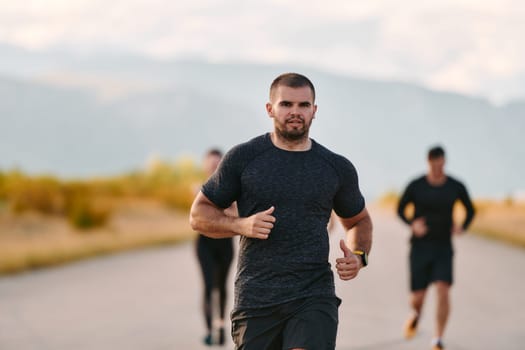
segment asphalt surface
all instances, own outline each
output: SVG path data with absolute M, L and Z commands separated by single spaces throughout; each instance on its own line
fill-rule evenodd
M 201 280 L 192 243 L 178 246 L 150 249 L 79 262 L 70 265 L 0 278 L 0 350 L 40 349 L 44 350 L 121 349 L 206 349 L 201 342 L 204 332 L 204 321 L 200 312 Z M 525 349 L 525 250 L 470 235 L 456 239 L 455 284 L 452 290 L 452 311 L 445 338 L 447 349 L 500 349 L 511 350 Z M 407 271 L 408 231 L 395 217 L 376 210 L 371 210 L 375 226 L 374 243 L 369 266 L 361 272 L 357 279 L 348 282 L 336 281 L 337 295 L 342 299 L 337 344 L 337 349 L 345 350 L 400 349 L 428 349 L 434 326 L 434 291 L 430 289 L 421 322 L 419 334 L 411 341 L 405 341 L 402 336 L 402 326 L 408 314 L 407 293 L 408 280 Z M 338 241 L 343 235 L 340 230 L 331 235 L 332 248 L 331 261 L 342 254 L 339 250 Z M 229 338 L 225 349 L 233 349 L 232 342 Z M 235 267 L 231 267 L 230 282 L 231 287 Z M 230 295 L 229 308 L 233 304 Z

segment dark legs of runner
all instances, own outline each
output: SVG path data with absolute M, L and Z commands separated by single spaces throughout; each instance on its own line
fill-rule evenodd
M 214 278 L 214 266 L 212 257 L 210 253 L 206 248 L 199 244 L 197 250 L 200 265 L 203 278 L 204 287 L 202 303 L 202 308 L 206 324 L 207 332 L 204 341 L 208 346 L 212 344 L 212 294 Z
M 224 322 L 226 312 L 227 290 L 227 283 L 228 275 L 230 267 L 233 257 L 233 246 L 230 240 L 229 244 L 225 244 L 221 252 L 217 257 L 216 273 L 217 281 L 216 285 L 218 289 L 219 295 L 219 313 L 220 317 L 219 332 L 219 344 L 222 345 L 225 343 L 225 339 Z
M 231 240 L 214 240 L 211 242 L 206 238 L 201 237 L 197 244 L 197 253 L 203 278 L 204 285 L 204 289 L 202 306 L 207 328 L 207 333 L 204 340 L 205 344 L 212 345 L 214 340 L 212 336 L 213 324 L 212 326 L 213 304 L 213 292 L 216 288 L 218 292 L 219 312 L 220 319 L 218 325 L 219 331 L 218 343 L 222 346 L 225 342 L 224 321 L 226 312 L 227 290 L 227 280 L 230 267 L 233 256 L 233 245 Z
M 206 269 L 203 268 L 204 284 L 205 284 L 203 302 L 203 309 L 208 330 L 211 330 L 212 324 L 212 294 L 215 289 L 217 289 L 219 298 L 219 309 L 220 319 L 224 320 L 226 312 L 227 290 L 226 283 L 227 285 L 227 277 L 230 264 L 224 264 L 217 264 Z M 207 265 L 206 263 L 202 265 Z

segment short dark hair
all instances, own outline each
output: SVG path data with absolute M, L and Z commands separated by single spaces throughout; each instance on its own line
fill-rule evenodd
M 221 158 L 222 158 L 223 154 L 221 150 L 217 148 L 213 148 L 209 150 L 208 150 L 206 154 L 206 156 L 217 156 Z
M 306 76 L 296 73 L 284 73 L 275 78 L 271 85 L 270 90 L 270 100 L 274 90 L 279 86 L 285 86 L 295 88 L 303 87 L 307 86 L 311 89 L 314 102 L 316 97 L 315 89 L 313 84 Z
M 445 156 L 445 152 L 443 148 L 440 146 L 433 146 L 428 152 L 428 160 L 436 159 L 437 158 L 443 157 Z

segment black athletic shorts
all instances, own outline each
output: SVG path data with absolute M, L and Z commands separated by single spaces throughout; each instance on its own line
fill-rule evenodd
M 331 350 L 335 349 L 338 321 L 338 310 L 341 300 L 336 297 L 313 297 L 293 301 L 279 305 L 265 308 L 232 312 L 232 335 L 236 350 L 278 350 L 296 348 L 302 348 L 310 350 Z
M 410 286 L 412 291 L 422 290 L 427 288 L 430 283 L 437 281 L 441 281 L 448 282 L 451 286 L 453 282 L 453 248 L 451 244 L 438 242 L 412 242 L 410 252 Z

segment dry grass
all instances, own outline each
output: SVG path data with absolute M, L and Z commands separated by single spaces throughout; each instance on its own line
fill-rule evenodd
M 60 264 L 88 257 L 147 246 L 165 244 L 170 244 L 189 239 L 195 235 L 189 226 L 187 212 L 175 211 L 156 201 L 148 200 L 128 200 L 120 202 L 105 227 L 88 230 L 80 230 L 73 227 L 64 218 L 40 214 L 35 212 L 26 212 L 16 216 L 7 210 L 0 210 L 0 274 L 13 273 L 29 269 Z
M 204 180 L 203 173 L 190 159 L 183 159 L 174 163 L 158 161 L 147 169 L 109 178 L 97 178 L 78 180 L 62 180 L 51 175 L 31 176 L 18 170 L 0 171 L 0 274 L 12 273 L 29 269 L 59 264 L 87 257 L 152 245 L 174 243 L 195 236 L 189 226 L 187 214 L 194 197 L 194 183 L 200 184 Z
M 506 241 L 519 246 L 525 247 L 525 203 L 514 203 L 506 201 L 500 201 L 480 200 L 475 203 L 477 214 L 471 226 L 470 230 L 481 235 Z
M 0 169 L 0 206 L 7 205 L 10 211 L 19 214 L 32 211 L 44 214 L 67 218 L 70 224 L 79 229 L 93 229 L 97 227 L 104 227 L 113 215 L 114 202 L 123 200 L 130 197 L 159 201 L 176 210 L 189 210 L 195 195 L 194 184 L 201 184 L 205 179 L 204 173 L 195 165 L 191 159 L 181 159 L 175 163 L 158 161 L 143 170 L 139 170 L 118 176 L 71 180 L 60 179 L 51 175 L 30 175 L 18 170 L 12 170 L 5 172 Z

